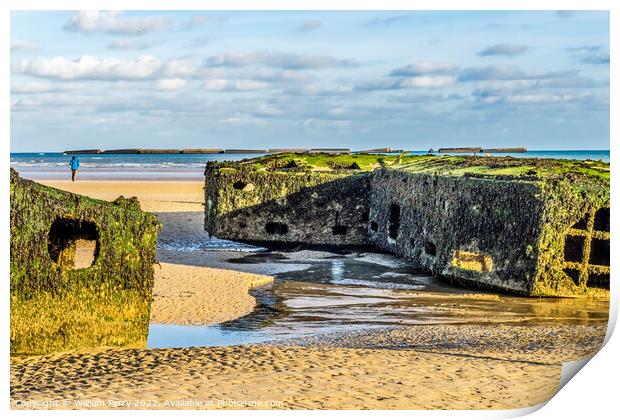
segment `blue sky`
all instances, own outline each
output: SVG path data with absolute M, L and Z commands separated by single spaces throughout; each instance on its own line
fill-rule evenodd
M 533 149 L 609 149 L 609 15 L 605 12 L 502 11 L 486 12 L 255 12 L 162 11 L 158 12 L 12 12 L 11 17 L 11 151 L 58 151 L 77 148 L 174 147 L 266 148 L 271 147 L 349 147 L 353 149 L 388 146 L 412 150 L 456 146 L 523 146 Z

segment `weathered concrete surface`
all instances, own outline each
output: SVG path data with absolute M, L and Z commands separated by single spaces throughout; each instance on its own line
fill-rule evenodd
M 588 294 L 608 294 L 609 282 L 609 165 L 601 162 L 510 158 L 360 155 L 290 154 L 254 159 L 242 163 L 207 163 L 205 196 L 206 204 L 205 227 L 211 235 L 234 240 L 267 243 L 298 243 L 314 245 L 370 245 L 406 258 L 414 266 L 438 275 L 481 287 L 534 296 L 570 296 Z
M 372 190 L 369 234 L 372 243 L 380 249 L 392 252 L 409 260 L 417 267 L 427 269 L 435 274 L 458 279 L 468 280 L 505 290 L 526 293 L 536 270 L 536 239 L 540 232 L 540 220 L 543 208 L 541 201 L 536 198 L 541 189 L 533 183 L 524 183 L 457 177 L 438 176 L 391 170 L 381 170 L 372 174 Z M 470 263 L 475 263 L 475 255 L 489 255 L 492 262 L 485 267 L 470 267 L 455 256 L 455 251 L 465 251 L 472 254 Z
M 123 347 L 144 347 L 146 343 L 153 287 L 153 265 L 155 261 L 155 248 L 159 224 L 156 216 L 141 211 L 137 200 L 120 197 L 112 202 L 98 200 L 48 187 L 22 178 L 11 168 L 10 179 L 11 223 L 10 296 L 11 300 L 10 339 L 10 354 L 42 354 L 73 349 L 102 346 Z
M 370 185 L 370 180 L 366 175 L 351 176 L 304 173 L 275 173 L 254 171 L 216 170 L 206 172 L 205 207 L 207 216 L 205 228 L 210 234 L 234 240 L 258 243 L 302 243 L 314 245 L 364 245 L 368 243 L 367 227 Z

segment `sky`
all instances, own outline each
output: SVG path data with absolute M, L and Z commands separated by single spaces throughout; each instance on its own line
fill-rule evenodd
M 86 148 L 230 148 L 347 147 L 353 149 L 388 147 L 410 150 L 460 146 L 499 147 L 526 147 L 533 150 L 568 149 L 609 149 L 609 16 L 608 12 L 528 11 L 327 12 L 89 11 L 11 12 L 11 152 L 57 151 Z

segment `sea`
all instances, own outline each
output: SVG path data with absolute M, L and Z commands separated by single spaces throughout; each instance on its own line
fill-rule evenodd
M 91 155 L 78 155 L 80 162 L 79 178 L 83 180 L 95 180 L 99 179 L 118 180 L 202 180 L 205 162 L 212 161 L 240 160 L 260 156 L 255 154 L 109 154 L 93 154 Z M 46 152 L 38 153 L 10 153 L 10 166 L 18 171 L 22 177 L 31 179 L 61 180 L 70 176 L 68 162 L 71 157 L 62 153 Z M 610 150 L 533 150 L 525 153 L 505 154 L 494 154 L 494 156 L 512 156 L 520 158 L 542 158 L 569 159 L 610 161 Z M 413 151 L 411 155 L 426 155 L 428 151 Z

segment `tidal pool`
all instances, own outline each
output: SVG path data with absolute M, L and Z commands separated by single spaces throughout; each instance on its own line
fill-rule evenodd
M 299 338 L 311 335 L 342 332 L 363 329 L 423 324 L 511 324 L 522 325 L 607 323 L 609 301 L 578 298 L 530 298 L 501 295 L 456 287 L 410 269 L 401 261 L 383 254 L 359 253 L 298 258 L 295 253 L 260 252 L 250 254 L 246 253 L 229 260 L 239 271 L 250 271 L 249 266 L 256 264 L 271 264 L 276 280 L 273 284 L 253 290 L 257 305 L 253 312 L 236 320 L 210 326 L 151 325 L 147 345 L 152 348 L 171 347 L 238 345 Z

